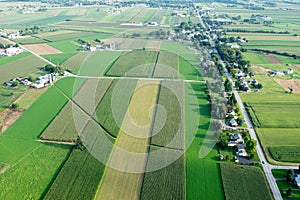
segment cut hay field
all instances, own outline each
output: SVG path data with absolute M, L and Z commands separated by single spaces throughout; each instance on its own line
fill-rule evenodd
M 94 117 L 107 131 L 108 133 L 114 137 L 115 137 L 119 134 L 120 126 L 121 126 L 120 121 L 122 122 L 127 111 L 128 106 L 130 102 L 127 101 L 129 98 L 129 101 L 132 94 L 136 87 L 137 81 L 138 80 L 115 80 L 112 84 L 108 91 L 106 93 L 96 110 Z M 114 110 L 118 113 L 113 113 L 112 106 L 114 106 Z M 114 105 L 112 105 L 112 98 L 114 98 Z M 116 122 L 115 116 L 119 121 Z
M 58 54 L 63 53 L 57 49 L 54 48 L 46 44 L 32 44 L 30 45 L 24 45 L 25 48 L 28 49 L 33 52 L 39 55 L 54 54 Z
M 93 199 L 93 198 L 97 191 L 98 185 L 104 172 L 105 166 L 90 154 L 87 150 L 73 149 L 73 150 L 70 156 L 59 172 L 53 183 L 50 187 L 47 193 L 44 198 L 45 199 Z
M 87 52 L 83 51 L 85 52 L 79 52 L 70 58 L 65 61 L 62 65 L 66 67 L 66 69 L 71 71 L 73 73 L 77 72 L 79 67 L 94 53 L 92 52 Z
M 156 61 L 158 56 L 158 52 L 152 51 L 132 51 L 122 55 L 119 59 L 115 61 L 111 67 L 106 73 L 107 76 L 122 76 L 147 77 L 151 77 L 153 71 L 155 66 Z
M 232 200 L 241 198 L 242 195 L 244 199 L 260 200 L 262 197 L 267 200 L 268 199 L 272 200 L 273 197 L 263 172 L 260 168 L 252 166 L 241 166 L 233 164 L 222 163 L 220 164 L 223 186 L 226 199 L 230 199 Z M 254 184 L 248 184 L 252 182 Z
M 109 165 L 119 169 L 107 168 L 99 189 L 97 196 L 97 199 L 139 199 L 140 194 L 141 182 L 143 175 L 142 171 L 144 171 L 146 164 L 147 155 L 141 156 L 136 155 L 133 153 L 146 153 L 148 148 L 148 138 L 150 134 L 150 128 L 153 115 L 153 111 L 150 111 L 156 101 L 159 83 L 156 81 L 138 81 L 138 82 L 127 112 L 124 119 L 118 138 L 109 161 Z M 123 152 L 117 149 L 119 148 L 127 152 L 131 152 L 130 154 L 122 153 Z M 118 189 L 118 193 L 114 191 Z
M 3 83 L 17 77 L 22 77 L 37 71 L 47 63 L 33 55 L 27 55 L 27 56 L 19 58 L 19 59 L 12 61 L 6 64 L 0 66 L 0 83 Z

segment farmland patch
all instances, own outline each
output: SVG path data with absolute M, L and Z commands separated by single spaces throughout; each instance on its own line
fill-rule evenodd
M 275 79 L 276 82 L 287 91 L 290 92 L 290 89 L 294 90 L 293 91 L 293 93 L 300 93 L 300 84 L 299 80 L 289 80 Z
M 154 104 L 156 100 L 159 82 L 154 81 L 138 81 L 137 86 L 124 119 L 118 138 L 109 161 L 109 165 L 113 168 L 107 168 L 96 199 L 138 199 L 140 194 L 141 182 L 147 159 L 146 154 L 140 157 L 138 153 L 146 153 L 147 150 L 148 140 L 152 118 L 153 111 L 151 111 L 151 108 Z M 121 149 L 128 153 L 118 150 L 120 149 Z M 118 193 L 113 191 L 118 190 Z
M 271 146 L 273 147 L 269 147 L 269 149 L 270 153 L 273 158 L 274 159 L 278 161 L 285 162 L 291 162 L 300 163 L 300 146 Z
M 157 60 L 158 52 L 152 51 L 142 51 L 136 50 L 138 51 L 133 51 L 126 53 L 119 58 L 111 67 L 107 72 L 106 75 L 109 76 L 126 76 L 151 77 L 152 72 L 153 72 L 156 61 Z
M 70 156 L 60 171 L 58 175 L 55 179 L 49 190 L 43 199 L 93 199 L 93 198 L 97 191 L 98 185 L 104 172 L 105 165 L 92 156 L 87 150 L 82 150 L 77 148 L 72 151 Z
M 255 199 L 259 200 L 262 196 L 266 199 L 273 199 L 271 192 L 266 181 L 266 179 L 261 169 L 257 167 L 249 166 L 241 166 L 232 164 L 222 163 L 220 164 L 223 186 L 226 199 L 238 199 L 242 196 L 246 199 Z M 254 184 L 249 184 L 250 183 L 256 183 Z M 238 190 L 235 188 L 239 188 Z
M 271 64 L 282 64 L 282 62 L 274 55 L 267 54 L 263 54 L 264 58 Z
M 54 48 L 46 44 L 33 44 L 31 45 L 24 45 L 24 47 L 35 53 L 39 55 L 56 54 L 58 54 L 63 53 L 57 49 Z

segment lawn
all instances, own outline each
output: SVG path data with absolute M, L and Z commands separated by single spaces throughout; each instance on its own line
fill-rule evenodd
M 96 159 L 86 150 L 82 150 L 75 148 L 66 162 L 58 174 L 46 195 L 45 195 L 44 199 L 79 199 L 93 199 L 93 198 L 97 191 L 98 185 L 99 184 L 105 169 L 105 165 Z
M 234 164 L 224 163 L 220 164 L 223 186 L 226 199 L 232 200 L 241 198 L 241 195 L 245 199 L 259 200 L 263 197 L 265 200 L 269 199 L 273 199 L 273 197 L 263 172 L 260 168 L 252 166 L 242 166 Z
M 272 173 L 275 179 L 276 178 L 286 178 L 287 176 L 287 170 L 283 169 L 272 169 Z
M 36 147 L 32 149 L 32 151 L 28 152 L 26 156 L 18 162 L 13 165 L 4 173 L 0 175 L 0 199 L 40 199 L 48 188 L 49 184 L 56 175 L 63 163 L 67 158 L 70 148 L 66 146 L 40 144 L 36 144 Z
M 137 80 L 129 80 L 126 79 L 122 80 L 115 80 L 100 103 L 97 109 L 94 117 L 107 131 L 110 134 L 115 137 L 118 135 L 120 127 L 122 123 L 128 108 L 132 94 L 136 87 Z
M 140 193 L 141 181 L 143 177 L 147 158 L 147 154 L 145 154 L 148 150 L 148 140 L 150 133 L 151 124 L 153 116 L 153 110 L 150 111 L 156 101 L 159 83 L 158 81 L 145 81 L 141 80 L 137 82 L 137 86 L 132 96 L 132 98 L 120 130 L 116 143 L 109 161 L 109 167 L 106 171 L 99 190 L 96 199 L 138 199 Z M 118 190 L 118 192 L 114 191 Z
M 35 142 L 43 131 L 48 125 L 52 120 L 60 111 L 67 102 L 67 98 L 54 87 L 51 87 L 12 125 L 4 133 L 0 138 L 0 145 L 1 149 L 0 156 L 0 162 L 9 163 L 15 163 L 26 155 L 38 146 L 38 143 Z
M 166 81 L 161 84 L 160 93 L 159 92 L 158 103 L 159 107 L 156 109 L 156 113 L 152 133 L 151 144 L 159 146 L 168 146 L 169 148 L 173 148 L 183 150 L 184 146 L 184 128 L 183 109 L 184 83 L 181 81 Z
M 37 71 L 46 64 L 45 61 L 44 61 L 33 55 L 26 56 L 18 59 L 17 59 L 5 64 L 0 66 L 0 82 L 1 84 L 14 78 L 19 77 L 23 77 Z
M 117 60 L 115 61 L 111 67 L 106 73 L 107 76 L 125 76 L 144 77 L 151 77 L 151 76 L 153 72 L 156 61 L 157 60 L 158 52 L 154 51 L 135 50 L 124 54 Z
M 299 145 L 297 146 L 272 146 L 268 148 L 273 159 L 278 160 L 276 161 L 287 162 L 291 162 L 300 163 L 300 147 Z

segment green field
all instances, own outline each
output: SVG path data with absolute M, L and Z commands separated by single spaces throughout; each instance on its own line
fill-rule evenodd
M 178 78 L 178 76 L 179 60 L 178 55 L 168 52 L 161 51 L 159 54 L 155 69 L 153 77 L 159 77 Z
M 137 51 L 132 51 L 124 54 L 117 60 L 115 61 L 111 67 L 106 73 L 107 76 L 126 76 L 145 77 L 151 77 L 152 74 L 154 69 L 158 54 L 158 52 L 152 51 L 145 51 L 135 50 Z
M 64 93 L 67 97 L 72 98 L 85 82 L 88 79 L 82 78 L 66 77 L 62 79 L 61 79 L 56 82 L 55 81 L 55 86 Z
M 25 52 L 25 56 L 15 60 L 11 60 L 11 62 L 5 64 L 0 66 L 0 82 L 1 84 L 14 78 L 27 76 L 27 75 L 37 71 L 46 64 L 45 61 L 44 61 L 33 55 L 29 55 Z
M 73 98 L 73 99 L 77 106 L 85 112 L 90 115 L 94 115 L 93 114 L 101 101 L 104 97 L 111 86 L 113 81 L 113 79 L 88 79 L 85 83 L 76 94 Z M 87 101 L 88 98 L 91 101 Z
M 20 86 L 16 88 L 12 88 L 3 86 L 0 86 L 0 112 L 2 112 L 2 111 L 10 106 L 12 102 L 13 102 L 21 96 L 27 89 L 28 88 L 24 86 Z
M 250 103 L 253 112 L 250 113 L 253 120 L 257 121 L 257 126 L 261 128 L 296 128 L 300 127 L 300 123 L 297 119 L 300 117 L 300 106 L 297 102 L 293 103 L 285 103 L 281 102 L 275 103 L 276 102 L 269 103 L 265 102 L 267 103 Z M 280 115 L 277 114 L 280 113 Z M 290 114 L 293 113 L 293 115 Z
M 183 173 L 184 169 L 184 156 L 182 156 L 172 163 L 165 167 L 156 171 L 148 172 L 144 175 L 140 198 L 142 200 L 165 199 L 180 200 L 185 198 L 185 173 Z M 153 166 L 155 159 L 152 160 L 151 155 L 154 154 L 150 154 L 147 163 L 148 166 Z M 164 152 L 164 158 L 162 158 L 164 162 L 168 163 L 168 153 Z M 167 151 L 172 151 L 171 149 Z
M 299 145 L 297 146 L 275 146 L 269 147 L 270 155 L 271 153 L 272 158 L 278 161 L 285 162 L 291 162 L 300 163 L 300 147 Z
M 164 119 L 163 111 L 158 108 L 156 112 L 152 134 L 156 134 L 151 138 L 151 144 L 159 146 L 168 146 L 169 148 L 173 148 L 182 150 L 184 147 L 184 139 L 183 141 L 184 135 L 184 124 L 182 105 L 183 105 L 184 87 L 184 83 L 180 81 L 166 81 L 161 84 L 160 92 L 158 99 L 158 104 L 164 108 L 166 113 L 166 120 L 164 124 L 161 124 Z
M 109 89 L 100 103 L 97 109 L 95 114 L 95 118 L 108 132 L 109 133 L 115 137 L 118 135 L 121 124 L 117 124 L 121 122 L 116 122 L 115 120 L 115 116 L 113 115 L 112 106 L 112 95 L 115 94 L 114 99 L 117 103 L 113 105 L 114 107 L 115 112 L 119 112 L 118 113 L 114 113 L 118 119 L 122 120 L 123 122 L 123 119 L 127 111 L 127 107 L 129 104 L 129 102 L 125 102 L 123 101 L 131 98 L 132 93 L 135 89 L 137 82 L 137 80 L 127 80 L 121 81 L 120 81 L 119 85 L 117 80 L 115 80 Z M 120 84 L 122 84 L 122 88 L 121 86 Z M 116 89 L 116 85 L 118 86 Z
M 40 139 L 47 140 L 53 140 L 67 142 L 75 142 L 77 138 L 80 134 L 84 126 L 88 121 L 88 116 L 79 108 L 75 105 L 70 102 L 61 110 L 61 111 L 55 118 L 42 134 L 41 133 Z
M 186 199 L 190 200 L 195 199 L 224 199 L 223 189 L 221 179 L 219 166 L 217 162 L 216 163 L 217 154 L 215 149 L 211 149 L 212 151 L 202 159 L 198 156 L 208 129 L 210 121 L 210 109 L 209 104 L 206 98 L 205 89 L 206 88 L 205 84 L 196 83 L 186 84 L 185 91 L 185 139 L 186 145 L 192 142 L 185 153 L 186 177 Z M 195 124 L 198 125 L 195 134 Z M 195 103 L 195 94 L 197 98 Z
M 80 65 L 77 66 L 76 70 L 78 75 L 87 76 L 102 76 L 104 75 L 106 70 L 114 61 L 118 59 L 122 52 L 118 52 L 102 51 L 103 52 L 98 52 L 92 53 L 87 57 L 85 58 L 83 63 L 81 64 L 80 61 L 77 62 L 80 63 Z M 73 59 L 73 58 L 74 57 L 70 58 Z M 76 60 L 78 60 L 77 57 Z M 75 59 L 74 62 L 76 62 Z
M 264 58 L 262 54 L 260 54 L 249 52 L 245 52 L 244 54 L 243 52 L 243 57 L 244 55 L 245 59 L 250 61 L 251 63 L 251 64 L 255 65 L 264 64 L 269 64 L 269 62 Z
M 222 163 L 220 164 L 223 186 L 226 199 L 232 200 L 241 198 L 241 195 L 245 199 L 251 199 L 255 200 L 255 199 L 259 200 L 263 197 L 265 199 L 273 199 L 272 195 L 265 177 L 261 169 L 257 167 L 235 165 L 235 164 Z
M 66 158 L 71 148 L 64 146 L 54 145 L 36 144 L 34 148 L 22 159 L 18 162 L 13 165 L 4 173 L 0 175 L 0 199 L 39 199 L 48 188 L 49 184 L 55 176 L 57 172 Z M 21 146 L 25 144 L 20 143 Z
M 49 190 L 43 199 L 79 199 L 93 199 L 93 198 L 97 191 L 98 185 L 104 172 L 105 166 L 97 160 L 86 150 L 74 149 L 66 162 L 55 179 Z
M 51 87 L 11 126 L 0 138 L 0 146 L 2 150 L 0 153 L 0 162 L 9 163 L 15 163 L 33 150 L 39 145 L 36 141 L 39 136 L 52 120 L 59 112 L 63 106 L 67 103 L 66 97 L 61 94 L 55 87 Z
M 298 128 L 260 128 L 256 129 L 261 142 L 268 147 L 270 146 L 283 145 L 296 145 L 300 144 L 298 142 L 300 139 L 300 135 L 299 133 L 300 129 Z

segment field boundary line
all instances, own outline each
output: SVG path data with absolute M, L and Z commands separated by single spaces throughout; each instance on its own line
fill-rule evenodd
M 156 58 L 155 63 L 153 67 L 153 69 L 151 73 L 150 77 L 154 77 L 157 65 L 158 60 L 160 55 L 160 51 L 158 51 Z M 160 84 L 161 84 L 161 83 L 160 82 Z
M 81 107 L 83 106 L 81 106 L 71 98 L 66 95 L 61 89 L 54 85 L 54 86 L 58 88 L 61 93 L 63 93 L 63 95 L 65 95 L 69 101 L 70 101 L 75 105 L 89 117 L 89 120 L 87 121 L 91 120 L 95 122 L 97 124 L 109 135 L 114 139 L 116 139 L 116 137 L 109 132 L 108 131 L 108 130 L 96 121 L 86 110 Z M 84 132 L 84 131 L 85 130 L 81 131 Z

